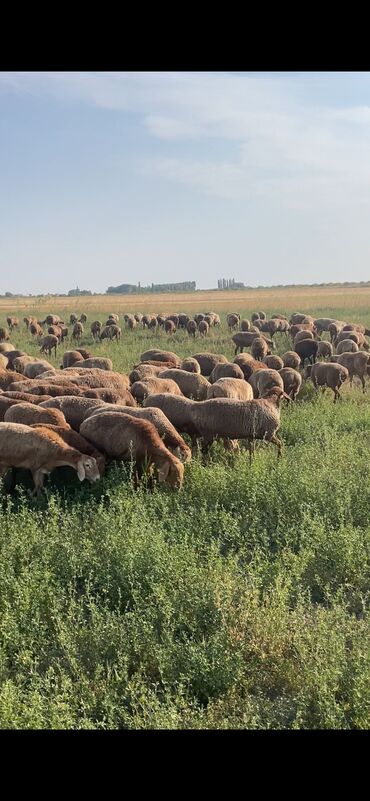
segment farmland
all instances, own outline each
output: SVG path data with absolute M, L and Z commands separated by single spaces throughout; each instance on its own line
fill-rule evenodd
M 285 448 L 279 462 L 272 446 L 259 443 L 251 466 L 245 447 L 237 454 L 228 453 L 216 442 L 205 457 L 199 452 L 185 468 L 184 487 L 178 492 L 162 486 L 133 488 L 129 465 L 116 464 L 95 486 L 53 473 L 39 502 L 30 499 L 26 489 L 32 485 L 27 475 L 11 496 L 0 483 L 0 728 L 307 729 L 365 729 L 370 727 L 370 412 L 369 381 L 364 395 L 358 382 L 341 388 L 342 401 L 334 405 L 331 391 L 316 393 L 310 381 L 304 384 L 296 402 L 282 407 L 280 433 Z M 233 361 L 234 349 L 224 318 L 233 310 L 250 319 L 251 311 L 291 313 L 297 311 L 370 325 L 370 288 L 303 288 L 238 292 L 38 299 L 0 299 L 0 327 L 8 315 L 59 313 L 68 322 L 71 311 L 89 315 L 81 345 L 97 355 L 110 355 L 115 370 L 129 372 L 144 350 L 153 346 L 174 351 L 181 357 L 204 350 L 221 353 Z M 105 320 L 108 313 L 176 311 L 192 314 L 211 309 L 221 314 L 222 327 L 194 340 L 181 330 L 170 336 L 139 329 L 128 332 L 122 323 L 122 341 L 93 343 L 89 326 L 93 319 Z M 10 338 L 15 346 L 35 356 L 40 349 L 21 322 Z M 276 335 L 277 353 L 291 349 L 291 339 L 285 334 Z M 69 339 L 50 362 L 59 367 L 63 351 L 72 348 Z

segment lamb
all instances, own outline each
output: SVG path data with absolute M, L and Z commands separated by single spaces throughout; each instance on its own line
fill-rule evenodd
M 328 387 L 332 389 L 334 394 L 334 404 L 340 397 L 339 390 L 341 386 L 349 377 L 349 373 L 346 367 L 337 363 L 327 363 L 317 362 L 317 364 L 306 366 L 305 377 L 311 379 L 316 389 L 320 386 L 324 387 Z
M 29 469 L 32 474 L 36 495 L 40 496 L 45 474 L 52 472 L 56 467 L 65 465 L 72 467 L 77 471 L 78 478 L 82 481 L 86 478 L 93 483 L 100 478 L 98 467 L 94 458 L 82 454 L 78 451 L 66 445 L 62 438 L 52 431 L 44 432 L 37 431 L 29 426 L 17 423 L 4 423 L 0 423 L 0 477 L 4 475 L 9 467 Z
M 177 383 L 171 379 L 152 377 L 148 377 L 147 379 L 134 383 L 131 387 L 131 392 L 136 401 L 141 402 L 150 394 L 167 393 L 178 395 L 183 395 Z
M 190 410 L 191 419 L 203 440 L 204 446 L 208 447 L 214 439 L 220 437 L 235 440 L 246 439 L 250 445 L 257 439 L 270 442 L 276 445 L 280 457 L 283 442 L 276 436 L 280 425 L 280 404 L 283 397 L 288 397 L 281 387 L 275 387 L 269 391 L 267 397 L 246 401 L 218 398 L 194 404 Z
M 287 351 L 282 355 L 282 359 L 285 367 L 289 368 L 288 367 L 293 369 L 298 370 L 301 360 L 297 353 L 293 351 Z
M 239 332 L 233 336 L 232 339 L 236 346 L 235 351 L 235 356 L 240 349 L 241 354 L 244 347 L 250 347 L 255 339 L 260 337 L 260 333 L 250 332 Z M 269 347 L 273 349 L 274 347 L 272 340 L 267 338 L 268 337 L 263 337 Z M 263 355 L 267 355 L 266 353 Z
M 21 423 L 26 425 L 51 423 L 50 424 L 66 428 L 69 427 L 61 410 L 55 409 L 41 408 L 37 405 L 25 402 L 26 403 L 20 402 L 9 407 L 9 408 L 4 415 L 4 421 L 7 422 Z
M 192 398 L 196 400 L 204 400 L 207 395 L 207 390 L 210 384 L 206 378 L 200 374 L 190 373 L 180 369 L 174 368 L 169 370 L 165 370 L 160 373 L 158 377 L 160 379 L 169 379 L 174 381 L 178 386 L 182 394 L 186 397 Z M 154 390 L 157 392 L 161 390 Z
M 318 342 L 318 346 L 317 357 L 327 358 L 333 355 L 333 347 L 331 343 L 325 340 L 323 340 Z
M 189 372 L 199 374 L 201 373 L 200 366 L 197 360 L 192 357 L 187 357 L 181 362 L 180 369 L 185 370 Z
M 58 344 L 59 344 L 57 336 L 53 335 L 48 335 L 42 338 L 41 344 L 40 353 L 47 353 L 50 358 L 53 348 L 55 352 L 55 358 L 56 356 L 56 352 Z
M 40 403 L 41 408 L 53 408 L 60 409 L 63 413 L 67 422 L 74 430 L 79 431 L 80 426 L 88 413 L 93 408 L 106 407 L 106 404 L 103 400 L 91 399 L 85 397 L 59 396 Z
M 283 368 L 284 367 L 284 363 L 281 357 L 280 357 L 276 355 L 268 355 L 263 358 L 262 362 L 269 368 L 275 370 L 279 370 Z
M 258 361 L 262 361 L 264 357 L 270 354 L 270 352 L 267 343 L 263 337 L 257 337 L 253 341 L 251 345 L 251 353 L 252 357 Z
M 56 433 L 67 445 L 83 454 L 94 458 L 97 464 L 100 476 L 101 478 L 103 476 L 105 469 L 106 459 L 104 455 L 94 447 L 81 435 L 69 427 L 45 423 L 32 423 L 30 427 L 41 433 L 50 431 Z M 49 409 L 49 411 L 57 411 Z
M 264 396 L 268 391 L 274 387 L 278 387 L 284 391 L 284 386 L 283 379 L 278 371 L 267 368 L 263 370 L 257 371 L 251 375 L 248 381 L 252 388 L 254 398 L 258 398 Z
M 294 349 L 300 358 L 300 362 L 304 368 L 304 363 L 306 359 L 311 360 L 312 365 L 315 362 L 318 349 L 318 342 L 311 340 L 303 340 L 295 345 Z
M 241 353 L 235 357 L 234 362 L 236 364 L 241 368 L 245 380 L 248 380 L 252 373 L 258 370 L 266 369 L 266 365 L 262 362 L 255 360 L 250 354 L 246 353 Z
M 284 390 L 293 402 L 295 400 L 300 390 L 302 383 L 302 377 L 300 373 L 295 369 L 287 367 L 284 367 L 279 370 L 280 375 L 283 380 Z
M 65 368 L 72 367 L 77 363 L 81 363 L 85 360 L 79 351 L 66 351 L 63 355 L 63 363 L 61 369 Z
M 79 341 L 82 337 L 84 330 L 83 326 L 81 322 L 76 322 L 73 327 L 72 334 L 72 339 Z
M 194 336 L 194 339 L 197 331 L 197 324 L 195 320 L 189 320 L 186 327 L 187 331 L 190 336 Z
M 209 324 L 204 320 L 199 322 L 198 327 L 199 334 L 202 336 L 206 336 L 209 332 Z
M 113 371 L 113 364 L 111 358 L 99 357 L 94 357 L 92 358 L 86 359 L 81 362 L 78 362 L 78 367 L 85 368 L 100 368 L 98 369 Z
M 359 348 L 355 341 L 351 339 L 342 339 L 337 345 L 336 349 L 336 353 L 340 355 L 346 352 L 352 352 L 350 353 L 358 352 Z
M 181 461 L 186 462 L 191 459 L 191 450 L 162 411 L 158 408 L 130 408 L 122 406 L 115 406 L 113 411 L 139 418 L 148 420 L 154 425 L 158 432 L 166 447 L 174 453 Z M 97 415 L 101 416 L 112 411 L 108 406 L 102 408 L 94 409 L 90 411 L 85 419 Z
M 218 363 L 228 363 L 228 359 L 224 355 L 205 352 L 203 353 L 198 353 L 193 355 L 193 358 L 199 363 L 200 367 L 201 375 L 205 376 L 209 376 Z
M 370 356 L 366 353 L 362 351 L 355 353 L 345 353 L 341 355 L 334 355 L 328 360 L 331 362 L 335 362 L 347 368 L 349 375 L 350 386 L 352 387 L 354 377 L 357 376 L 360 380 L 363 388 L 363 392 L 365 392 L 365 378 L 366 374 L 370 374 Z
M 173 320 L 168 319 L 166 320 L 165 321 L 164 328 L 166 333 L 172 335 L 170 334 L 174 334 L 176 331 L 176 326 Z
M 239 400 L 249 400 L 253 398 L 253 391 L 251 386 L 247 381 L 236 378 L 222 377 L 208 387 L 207 394 L 207 399 L 218 398 L 231 398 Z
M 244 380 L 244 375 L 242 370 L 240 366 L 235 363 L 227 362 L 226 364 L 222 363 L 218 364 L 213 370 L 208 381 L 212 384 L 219 380 L 221 378 L 229 378 L 240 379 Z
M 93 339 L 95 340 L 99 338 L 101 330 L 102 330 L 102 324 L 100 321 L 96 320 L 97 321 L 92 322 L 90 328 Z
M 153 360 L 159 362 L 172 362 L 174 367 L 180 367 L 181 360 L 175 353 L 158 349 L 150 349 L 142 354 L 140 358 L 141 362 L 144 362 L 148 360 Z
M 81 425 L 81 434 L 97 448 L 105 453 L 110 458 L 126 461 L 135 460 L 138 471 L 142 472 L 149 459 L 157 468 L 159 481 L 168 483 L 171 487 L 181 487 L 184 474 L 184 466 L 164 445 L 154 425 L 147 420 L 131 418 L 125 415 L 113 412 L 104 415 L 104 421 L 100 421 L 100 416 L 87 418 Z
M 240 315 L 231 313 L 233 314 L 228 314 L 226 320 L 230 331 L 237 328 L 239 324 L 240 316 Z

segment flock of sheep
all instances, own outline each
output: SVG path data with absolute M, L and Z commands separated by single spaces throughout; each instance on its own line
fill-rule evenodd
M 231 362 L 222 354 L 200 352 L 183 359 L 173 352 L 154 348 L 143 353 L 129 375 L 114 371 L 111 358 L 99 357 L 82 348 L 66 351 L 59 369 L 43 359 L 33 357 L 16 348 L 9 340 L 20 321 L 8 316 L 6 328 L 0 328 L 0 478 L 10 469 L 23 468 L 31 471 L 36 495 L 40 494 L 45 476 L 59 466 L 68 465 L 76 471 L 80 480 L 98 481 L 111 460 L 132 461 L 136 464 L 136 480 L 156 467 L 158 480 L 180 488 L 184 478 L 184 464 L 192 458 L 192 450 L 183 437 L 189 436 L 192 448 L 199 446 L 206 452 L 214 440 L 221 439 L 228 450 L 238 450 L 238 440 L 246 441 L 251 458 L 256 439 L 274 444 L 280 457 L 282 444 L 278 436 L 281 400 L 294 401 L 299 393 L 304 378 L 311 379 L 315 387 L 331 388 L 336 403 L 343 383 L 358 377 L 365 392 L 365 379 L 370 373 L 370 330 L 359 324 L 296 313 L 289 319 L 278 313 L 268 320 L 263 312 L 255 312 L 249 321 L 234 313 L 227 315 L 227 323 L 235 350 L 235 361 Z M 219 315 L 211 313 L 195 315 L 192 321 L 186 314 L 160 315 L 125 315 L 124 320 L 128 332 L 140 325 L 152 330 L 162 327 L 171 336 L 179 327 L 192 335 L 207 336 L 211 326 L 220 326 Z M 48 315 L 42 322 L 28 316 L 24 320 L 30 334 L 39 340 L 41 354 L 51 355 L 68 334 L 68 329 L 57 315 Z M 97 319 L 89 326 L 93 340 L 121 340 L 119 316 L 111 314 L 104 326 Z M 72 338 L 78 346 L 87 320 L 87 315 L 71 315 Z M 281 332 L 292 338 L 292 348 L 279 356 L 275 354 L 275 338 Z M 331 339 L 321 338 L 326 331 Z

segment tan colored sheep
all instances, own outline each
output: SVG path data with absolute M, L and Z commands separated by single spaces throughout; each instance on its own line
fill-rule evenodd
M 219 379 L 214 383 L 209 385 L 207 393 L 207 399 L 218 398 L 231 398 L 239 400 L 251 400 L 253 397 L 253 391 L 251 385 L 246 381 L 244 379 L 223 377 Z

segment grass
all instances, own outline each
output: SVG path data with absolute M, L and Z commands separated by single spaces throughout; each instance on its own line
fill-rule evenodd
M 40 503 L 30 502 L 23 484 L 12 497 L 0 490 L 0 728 L 308 729 L 365 729 L 370 727 L 370 632 L 369 621 L 370 563 L 370 402 L 359 386 L 342 388 L 343 402 L 333 405 L 331 392 L 316 395 L 311 384 L 306 384 L 296 404 L 282 410 L 283 459 L 278 464 L 274 448 L 260 443 L 251 468 L 245 448 L 237 456 L 227 453 L 216 443 L 205 460 L 197 456 L 186 468 L 184 488 L 178 493 L 164 487 L 132 489 L 129 466 L 116 465 L 97 486 L 82 484 L 66 470 L 52 476 Z M 171 337 L 123 330 L 121 342 L 90 346 L 93 352 L 112 355 L 115 369 L 128 371 L 146 348 L 157 345 L 185 355 L 207 349 L 233 356 L 231 337 L 224 325 L 208 339 L 193 341 L 180 332 Z M 347 300 L 335 307 L 336 296 L 329 302 L 327 297 L 306 311 L 348 319 Z M 23 325 L 11 341 L 31 353 L 38 353 Z M 370 313 L 360 304 L 351 306 L 350 320 L 370 323 Z M 290 303 L 283 294 L 281 302 L 265 311 L 285 311 Z M 278 353 L 287 349 L 289 340 L 280 335 Z M 84 298 L 89 320 L 105 317 L 105 313 L 92 314 Z M 111 297 L 109 310 L 120 309 Z M 87 333 L 82 344 L 89 348 L 91 341 Z M 244 316 L 254 309 L 241 307 Z M 239 309 L 230 298 L 230 310 Z M 293 310 L 302 308 L 298 298 Z

